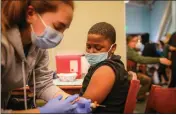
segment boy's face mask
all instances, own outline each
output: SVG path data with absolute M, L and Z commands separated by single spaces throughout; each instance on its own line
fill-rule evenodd
M 109 50 L 107 51 L 109 52 L 95 53 L 86 53 L 85 56 L 87 60 L 91 66 L 103 61 L 107 59 L 108 59 L 108 55 L 114 45 L 115 44 L 112 44 Z
M 43 24 L 44 24 L 45 28 L 45 29 L 42 35 L 39 36 L 34 33 L 33 27 L 31 24 L 31 30 L 32 28 L 31 34 L 32 42 L 38 47 L 43 49 L 47 49 L 55 47 L 60 43 L 63 38 L 63 34 L 62 33 L 57 31 L 51 27 L 47 25 L 46 24 L 43 20 L 39 14 L 38 15 L 39 17 Z

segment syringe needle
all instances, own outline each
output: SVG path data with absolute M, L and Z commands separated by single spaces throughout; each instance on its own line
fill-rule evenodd
M 107 107 L 104 105 L 98 105 L 98 107 Z
M 102 107 L 107 107 L 104 105 L 100 105 L 96 103 L 91 103 L 91 107 L 93 108 Z

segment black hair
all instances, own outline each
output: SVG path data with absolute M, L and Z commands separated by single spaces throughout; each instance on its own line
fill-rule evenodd
M 163 41 L 159 40 L 159 41 L 161 44 L 163 48 L 164 46 L 165 45 Z
M 175 41 L 176 37 L 176 30 L 171 36 L 168 44 L 170 44 L 172 46 L 176 47 L 176 39 Z
M 88 34 L 98 34 L 103 36 L 110 40 L 110 41 L 113 45 L 116 41 L 116 32 L 114 27 L 110 24 L 106 22 L 100 22 L 95 24 L 89 29 Z

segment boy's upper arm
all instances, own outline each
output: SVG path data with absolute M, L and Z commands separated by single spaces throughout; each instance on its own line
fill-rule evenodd
M 115 74 L 112 68 L 108 66 L 104 65 L 106 66 L 102 66 L 96 70 L 92 76 L 90 81 L 84 94 L 83 93 L 83 97 L 91 99 L 93 102 L 96 101 L 99 103 L 102 103 L 107 96 L 111 90 L 114 84 L 115 80 Z
M 1 45 L 1 75 L 3 76 L 4 71 L 6 63 L 6 56 L 5 49 L 1 43 L 2 47 Z
M 1 66 L 4 66 L 5 64 L 5 58 L 6 54 L 5 56 L 5 51 L 4 47 L 1 47 Z

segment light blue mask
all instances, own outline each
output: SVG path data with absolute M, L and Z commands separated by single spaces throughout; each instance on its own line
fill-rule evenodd
M 112 44 L 109 50 L 107 51 L 109 52 L 95 53 L 86 53 L 85 56 L 87 60 L 91 66 L 101 62 L 107 59 L 108 59 L 108 54 L 114 44 Z
M 38 47 L 43 49 L 47 49 L 55 47 L 60 43 L 63 38 L 63 34 L 62 33 L 57 31 L 51 27 L 45 24 L 45 23 L 39 14 L 38 15 L 39 17 L 43 24 L 44 24 L 45 28 L 44 33 L 43 31 L 42 35 L 39 36 L 34 33 L 33 26 L 31 25 L 32 30 L 31 33 L 32 42 Z

